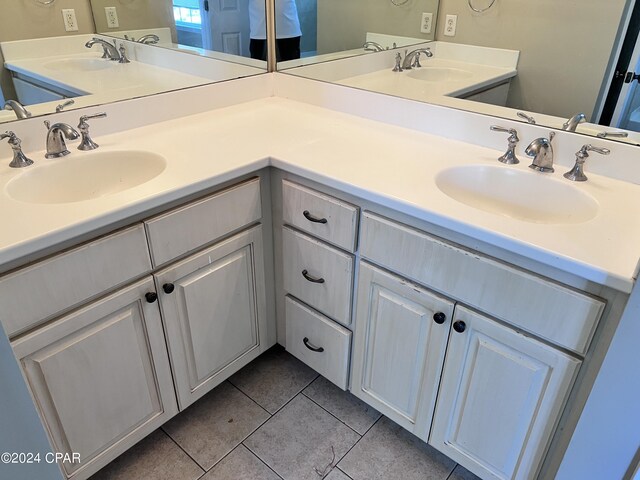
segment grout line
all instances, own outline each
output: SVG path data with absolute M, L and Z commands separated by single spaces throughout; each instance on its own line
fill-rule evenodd
M 459 464 L 456 463 L 451 471 L 445 480 L 450 480 L 452 477 L 455 470 Z
M 201 478 L 205 474 L 207 473 L 207 469 L 206 469 L 195 460 L 167 431 L 165 431 L 163 427 L 160 427 L 163 432 L 172 442 L 190 458 L 202 471 L 203 469 L 203 474 L 199 477 L 197 478 Z
M 351 477 L 343 470 L 336 465 L 334 468 L 338 470 L 349 479 L 352 480 L 353 480 L 352 477 Z
M 280 475 L 263 460 L 257 453 L 252 450 L 246 445 L 243 442 L 241 445 L 243 446 L 253 455 L 271 471 L 279 478 L 283 480 L 285 479 Z
M 228 382 L 231 386 L 237 390 L 245 396 L 252 402 L 255 404 L 266 413 L 271 417 L 273 415 L 255 400 L 252 398 L 246 393 L 241 389 L 232 383 L 227 378 L 226 382 Z
M 306 398 L 326 412 L 348 428 L 355 433 L 361 438 L 358 439 L 362 438 L 363 434 L 361 434 L 358 432 L 344 421 L 338 417 L 330 411 L 317 402 L 312 398 L 303 392 L 300 393 Z

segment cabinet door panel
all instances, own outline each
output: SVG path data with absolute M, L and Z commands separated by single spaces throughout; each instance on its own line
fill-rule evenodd
M 82 465 L 63 464 L 65 470 L 69 475 L 82 466 L 94 471 L 102 465 L 91 465 L 92 460 L 114 446 L 113 458 L 157 427 L 177 412 L 158 308 L 155 304 L 148 304 L 143 298 L 144 293 L 153 290 L 153 282 L 149 279 L 88 306 L 14 343 L 14 350 L 20 359 L 27 379 L 56 451 L 81 453 Z
M 266 333 L 264 277 L 262 253 L 261 227 L 255 227 L 195 255 L 157 274 L 156 278 L 166 330 L 180 406 L 183 409 L 258 355 L 267 346 L 261 339 Z M 167 294 L 161 287 L 170 282 L 175 289 Z
M 378 409 L 390 418 L 422 438 L 427 438 L 435 400 L 453 308 L 452 303 L 420 287 L 363 263 L 360 272 L 355 339 L 355 350 L 353 362 L 352 392 Z M 437 324 L 432 318 L 437 311 L 445 314 L 444 324 Z
M 510 479 L 526 479 L 534 477 L 548 443 L 580 362 L 554 348 L 527 337 L 467 309 L 458 306 L 453 321 L 462 321 L 467 325 L 463 333 L 451 332 L 430 444 L 483 478 Z

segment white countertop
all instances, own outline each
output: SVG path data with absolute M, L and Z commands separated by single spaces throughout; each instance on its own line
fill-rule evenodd
M 110 225 L 182 197 L 271 165 L 477 239 L 594 282 L 629 293 L 636 277 L 640 248 L 640 222 L 632 221 L 640 217 L 640 186 L 593 174 L 589 174 L 589 181 L 575 186 L 597 199 L 600 214 L 588 222 L 568 225 L 549 225 L 526 222 L 482 211 L 453 200 L 436 187 L 434 177 L 439 171 L 452 166 L 466 164 L 501 165 L 495 160 L 502 152 L 422 133 L 276 97 L 272 97 L 105 136 L 96 136 L 101 151 L 144 150 L 158 153 L 167 159 L 168 166 L 160 175 L 146 183 L 126 191 L 84 202 L 46 205 L 23 203 L 8 197 L 4 186 L 14 177 L 63 159 L 44 160 L 44 152 L 27 152 L 37 163 L 26 169 L 10 169 L 6 149 L 0 159 L 0 223 L 3 227 L 0 237 L 0 265 Z M 73 157 L 85 156 L 89 162 L 93 152 L 79 152 L 70 145 Z M 526 162 L 513 166 L 503 166 L 529 172 Z M 553 176 L 565 181 L 560 168 Z

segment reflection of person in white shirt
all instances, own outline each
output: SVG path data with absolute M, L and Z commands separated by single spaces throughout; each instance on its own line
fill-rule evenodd
M 302 34 L 295 0 L 275 0 L 276 46 L 276 61 L 285 61 L 300 58 L 300 39 Z M 266 60 L 267 55 L 266 34 L 265 0 L 249 0 L 250 36 L 250 52 L 252 58 Z

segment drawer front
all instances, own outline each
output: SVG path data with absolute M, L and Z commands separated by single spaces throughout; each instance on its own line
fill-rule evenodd
M 575 291 L 483 256 L 454 246 L 414 229 L 366 212 L 363 216 L 361 251 L 363 257 L 439 291 L 556 344 L 582 354 L 586 351 L 605 305 L 603 301 Z
M 351 332 L 345 328 L 287 296 L 285 300 L 286 330 L 286 350 L 342 389 L 346 391 L 348 384 L 348 378 L 351 338 Z
M 2 308 L 1 320 L 6 332 L 9 337 L 25 331 L 108 290 L 125 283 L 150 271 L 151 265 L 143 226 L 141 224 L 99 239 L 6 275 L 0 278 L 0 304 Z
M 358 217 L 358 207 L 283 179 L 283 221 L 288 224 L 351 252 L 355 251 L 357 225 Z
M 154 266 L 161 265 L 177 257 L 259 220 L 262 216 L 261 209 L 260 180 L 256 178 L 198 201 L 160 215 L 145 222 L 150 245 L 151 255 Z
M 283 266 L 284 290 L 330 317 L 346 326 L 351 324 L 351 307 L 353 276 L 353 257 L 307 236 L 287 228 L 283 228 Z

